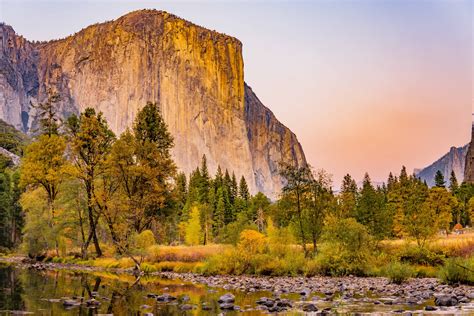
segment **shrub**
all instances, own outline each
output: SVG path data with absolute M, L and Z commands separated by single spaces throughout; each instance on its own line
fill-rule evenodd
M 209 275 L 228 274 L 241 274 L 241 263 L 240 265 L 241 258 L 239 254 L 235 248 L 231 248 L 226 250 L 222 253 L 211 256 L 205 263 L 203 269 L 203 274 Z
M 445 261 L 444 266 L 440 269 L 439 273 L 439 277 L 443 283 L 452 285 L 457 284 L 461 284 L 474 285 L 474 259 L 472 258 L 469 260 L 458 258 L 451 258 Z
M 437 277 L 438 273 L 438 272 L 437 268 L 430 266 L 425 266 L 419 265 L 421 266 L 417 266 L 413 267 L 414 271 L 414 277 L 421 278 L 433 278 Z
M 243 255 L 253 255 L 264 252 L 266 247 L 266 240 L 265 236 L 259 232 L 254 230 L 246 229 L 241 232 L 238 245 L 237 246 L 239 250 L 243 251 Z
M 319 262 L 320 261 L 312 259 L 314 260 L 310 260 L 306 261 L 303 270 L 303 272 L 305 276 L 310 277 L 315 276 L 319 274 L 321 270 L 319 264 Z
M 383 273 L 389 278 L 390 282 L 397 284 L 402 284 L 414 275 L 414 271 L 412 267 L 410 265 L 399 262 L 393 262 L 389 264 L 383 269 Z
M 433 266 L 442 265 L 444 262 L 445 256 L 444 254 L 436 253 L 427 249 L 414 246 L 407 245 L 407 246 L 403 248 L 399 254 L 400 261 L 406 263 L 417 265 L 429 265 Z
M 369 267 L 369 264 L 372 260 L 372 240 L 365 227 L 352 218 L 337 220 L 329 219 L 328 223 L 323 234 L 323 242 L 320 247 L 320 251 L 315 260 L 314 267 L 318 267 L 318 274 L 337 276 L 347 275 L 351 274 L 361 276 L 366 275 Z
M 155 244 L 156 244 L 155 238 L 153 232 L 150 230 L 144 230 L 139 234 L 134 237 L 134 246 L 139 249 L 146 249 Z

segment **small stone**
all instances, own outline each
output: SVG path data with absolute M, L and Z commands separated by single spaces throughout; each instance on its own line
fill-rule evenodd
M 308 303 L 304 304 L 302 309 L 303 309 L 304 312 L 314 312 L 318 311 L 318 309 L 316 305 L 312 303 Z
M 221 303 L 219 307 L 221 308 L 219 309 L 226 310 L 234 310 L 234 304 L 230 303 Z
M 166 294 L 156 296 L 156 300 L 160 302 L 169 302 L 173 301 L 177 299 L 176 297 L 169 294 L 168 294 L 164 293 Z
M 76 306 L 80 304 L 79 302 L 73 300 L 67 299 L 63 301 L 63 306 L 67 307 Z
M 86 301 L 86 305 L 90 307 L 95 307 L 100 305 L 101 303 L 98 301 L 94 299 L 90 299 Z
M 207 310 L 205 311 L 212 310 L 212 307 L 207 303 L 203 303 L 201 307 L 202 310 Z
M 438 306 L 444 306 L 448 307 L 450 306 L 454 306 L 458 305 L 458 300 L 454 297 L 447 295 L 443 295 L 445 296 L 440 296 L 436 297 L 435 301 L 435 305 Z
M 436 307 L 428 305 L 429 306 L 425 306 L 425 311 L 436 311 L 437 309 Z
M 308 289 L 306 288 L 302 290 L 302 292 L 301 290 L 299 294 L 302 296 L 309 296 L 311 293 L 312 292 Z
M 194 308 L 194 306 L 189 304 L 184 304 L 180 306 L 180 309 L 184 311 L 189 310 L 195 309 Z
M 233 294 L 229 293 L 223 295 L 219 298 L 218 303 L 234 303 L 235 301 L 235 296 Z

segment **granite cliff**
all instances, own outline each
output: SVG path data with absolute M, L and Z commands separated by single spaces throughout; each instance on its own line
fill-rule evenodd
M 439 170 L 442 172 L 447 183 L 449 186 L 449 179 L 452 171 L 454 171 L 457 179 L 460 184 L 464 178 L 465 167 L 466 161 L 466 157 L 468 150 L 468 145 L 461 147 L 451 147 L 450 151 L 439 159 L 433 163 L 429 166 L 422 169 L 416 169 L 414 172 L 416 176 L 425 181 L 431 187 L 435 185 L 434 180 L 436 172 Z
M 464 178 L 465 182 L 469 183 L 474 184 L 474 148 L 473 144 L 474 136 L 474 123 L 472 126 L 472 132 L 471 141 L 468 146 L 464 172 Z
M 50 87 L 61 95 L 60 114 L 65 117 L 91 106 L 103 112 L 114 132 L 118 134 L 130 126 L 141 107 L 148 101 L 158 102 L 175 141 L 173 155 L 179 168 L 189 174 L 198 164 L 202 155 L 206 155 L 211 173 L 219 165 L 247 178 L 252 192 L 261 191 L 275 198 L 282 186 L 282 179 L 278 176 L 277 167 L 279 160 L 299 165 L 306 164 L 305 155 L 295 135 L 275 118 L 271 111 L 262 104 L 244 80 L 244 67 L 241 42 L 234 38 L 193 24 L 166 12 L 153 10 L 142 10 L 130 13 L 113 21 L 92 25 L 64 39 L 45 42 L 30 42 L 15 33 L 11 26 L 0 24 L 0 118 L 26 132 L 30 132 L 36 128 L 35 111 L 29 104 L 43 101 Z

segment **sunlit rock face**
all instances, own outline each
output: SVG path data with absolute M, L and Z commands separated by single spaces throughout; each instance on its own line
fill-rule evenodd
M 245 176 L 253 193 L 260 191 L 275 198 L 282 186 L 282 180 L 278 175 L 277 166 L 280 160 L 300 165 L 306 164 L 304 153 L 294 134 L 277 120 L 244 82 L 244 68 L 241 42 L 235 38 L 203 28 L 165 12 L 152 10 L 143 10 L 130 13 L 114 21 L 92 25 L 65 39 L 32 44 L 14 33 L 11 27 L 0 24 L 0 117 L 20 129 L 30 132 L 36 128 L 35 113 L 29 102 L 45 101 L 48 89 L 56 90 L 61 95 L 60 114 L 64 117 L 91 107 L 103 112 L 114 132 L 119 134 L 132 124 L 138 111 L 149 101 L 157 102 L 160 106 L 165 120 L 175 139 L 173 155 L 178 166 L 183 172 L 190 173 L 198 165 L 203 154 L 207 157 L 209 168 L 213 173 L 218 167 L 235 171 L 237 177 Z

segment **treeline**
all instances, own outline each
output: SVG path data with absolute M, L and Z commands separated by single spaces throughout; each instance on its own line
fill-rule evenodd
M 344 221 L 350 224 L 350 220 L 358 224 L 375 240 L 391 238 L 409 237 L 415 239 L 419 247 L 423 247 L 428 239 L 442 232 L 446 233 L 472 224 L 474 203 L 474 186 L 466 183 L 459 184 L 453 171 L 448 186 L 440 170 L 436 174 L 436 186 L 432 188 L 415 176 L 407 174 L 406 168 L 402 167 L 400 174 L 394 177 L 391 172 L 385 185 L 374 187 L 369 175 L 365 174 L 361 188 L 357 186 L 356 182 L 349 174 L 344 177 L 341 189 L 337 195 L 332 192 L 330 178 L 326 172 L 322 171 L 313 172 L 309 167 L 297 167 L 285 165 L 280 172 L 287 180 L 287 184 L 284 188 L 282 197 L 278 202 L 274 218 L 279 226 L 289 225 L 297 236 L 306 255 L 310 255 L 306 245 L 310 243 L 315 254 L 319 240 L 327 226 Z M 350 233 L 348 226 L 345 233 Z
M 257 227 L 259 210 L 269 205 L 270 201 L 262 193 L 251 197 L 245 177 L 241 177 L 238 182 L 234 173 L 218 168 L 214 177 L 209 174 L 205 155 L 187 182 L 185 173 L 178 173 L 170 154 L 173 140 L 156 104 L 148 102 L 138 114 L 132 128 L 127 130 L 117 138 L 111 130 L 102 114 L 89 107 L 78 116 L 72 115 L 63 123 L 57 116 L 58 94 L 51 93 L 47 101 L 37 106 L 39 114 L 39 128 L 33 141 L 25 147 L 20 168 L 3 168 L 0 186 L 4 195 L 0 196 L 2 205 L 10 209 L 3 211 L 15 216 L 1 217 L 18 221 L 25 220 L 15 229 L 5 221 L 2 225 L 2 234 L 16 235 L 5 239 L 4 247 L 17 247 L 21 231 L 24 251 L 34 257 L 51 252 L 59 256 L 74 252 L 82 257 L 87 257 L 92 247 L 94 255 L 101 256 L 112 247 L 114 253 L 129 255 L 140 247 L 140 242 L 148 238 L 163 244 L 185 243 L 190 245 L 220 242 L 231 242 L 237 239 L 241 227 Z
M 362 254 L 367 240 L 374 241 L 390 238 L 409 237 L 416 240 L 419 247 L 423 247 L 428 239 L 441 232 L 448 233 L 454 229 L 473 224 L 474 186 L 465 183 L 459 184 L 453 172 L 448 185 L 439 171 L 436 176 L 436 186 L 431 188 L 413 175 L 408 175 L 404 166 L 398 176 L 390 174 L 385 185 L 375 187 L 367 173 L 360 188 L 350 175 L 345 175 L 340 192 L 334 194 L 330 176 L 323 170 L 314 171 L 309 166 L 279 165 L 279 171 L 285 182 L 280 199 L 273 203 L 262 193 L 251 195 L 245 178 L 218 167 L 214 175 L 210 175 L 205 155 L 188 178 L 184 173 L 178 173 L 170 153 L 173 146 L 173 140 L 161 115 L 158 104 L 147 103 L 138 114 L 132 127 L 117 137 L 110 129 L 103 115 L 90 108 L 85 109 L 79 116 L 73 115 L 62 123 L 57 116 L 58 94 L 51 93 L 47 101 L 37 105 L 39 128 L 34 139 L 23 150 L 12 145 L 11 149 L 23 155 L 19 169 L 5 162 L 0 170 L 0 247 L 15 248 L 21 243 L 22 250 L 32 256 L 48 254 L 86 256 L 100 256 L 113 253 L 131 256 L 153 243 L 169 244 L 205 245 L 211 243 L 238 243 L 243 231 L 253 230 L 265 235 L 275 235 L 276 245 L 298 242 L 305 256 L 312 257 L 318 253 L 321 241 L 332 242 L 329 250 L 354 248 L 351 253 Z
M 0 249 L 13 248 L 19 245 L 21 241 L 21 233 L 23 226 L 23 215 L 19 200 L 21 193 L 19 185 L 19 171 L 15 167 L 12 160 L 8 157 L 0 154 Z M 22 155 L 22 150 L 27 138 L 13 127 L 0 120 L 0 147 L 16 155 Z

